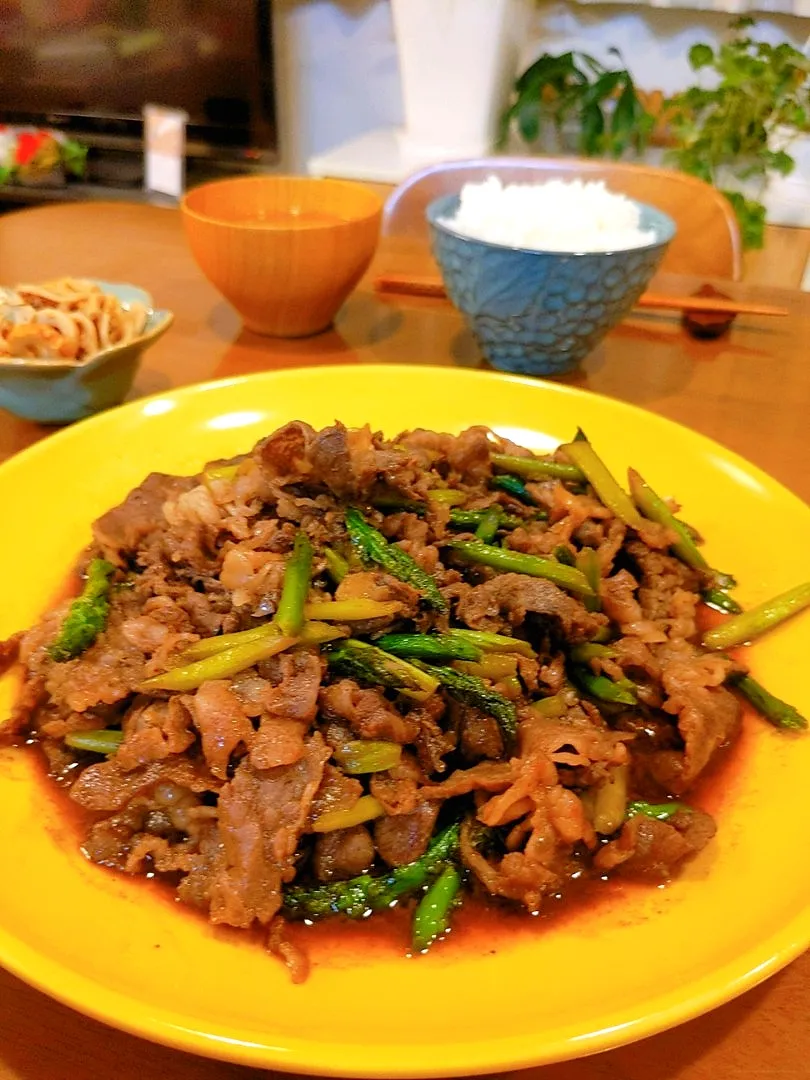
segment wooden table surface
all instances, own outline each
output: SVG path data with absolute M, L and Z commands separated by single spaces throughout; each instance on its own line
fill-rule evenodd
M 453 308 L 437 300 L 380 300 L 366 282 L 352 295 L 331 331 L 304 341 L 274 341 L 243 331 L 236 315 L 201 275 L 184 245 L 178 212 L 134 204 L 87 204 L 40 207 L 0 217 L 0 282 L 36 281 L 63 274 L 130 281 L 151 290 L 157 303 L 175 310 L 175 328 L 146 354 L 132 394 L 136 397 L 203 380 L 303 365 L 378 361 L 481 366 L 480 355 Z M 739 318 L 729 335 L 713 343 L 691 340 L 670 315 L 634 315 L 613 332 L 567 383 L 634 403 L 695 428 L 746 456 L 810 502 L 810 296 L 763 286 L 728 285 L 726 292 L 789 307 L 791 315 L 785 319 Z M 521 1080 L 783 1080 L 810 1077 L 810 953 L 775 977 L 733 1002 L 672 1031 L 594 1058 L 512 1074 Z M 272 1074 L 200 1059 L 140 1041 L 81 1017 L 0 970 L 0 1080 L 152 1080 L 248 1080 Z M 0 409 L 0 460 L 47 436 L 50 429 L 14 418 Z M 662 274 L 654 288 L 683 294 L 699 282 Z

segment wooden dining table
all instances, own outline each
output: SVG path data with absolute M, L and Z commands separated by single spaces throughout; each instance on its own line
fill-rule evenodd
M 300 366 L 379 362 L 487 367 L 456 309 L 443 300 L 377 295 L 373 288 L 374 266 L 345 304 L 332 329 L 309 339 L 266 339 L 244 329 L 236 313 L 203 277 L 185 244 L 178 210 L 128 203 L 54 204 L 0 216 L 0 282 L 11 283 L 72 275 L 131 282 L 150 290 L 157 304 L 175 312 L 174 328 L 146 353 L 130 397 L 164 392 L 201 381 Z M 632 403 L 694 428 L 747 457 L 806 500 L 810 500 L 810 296 L 797 291 L 754 285 L 713 282 L 734 297 L 787 307 L 786 318 L 739 316 L 728 333 L 713 342 L 692 338 L 672 313 L 636 312 L 622 322 L 564 383 Z M 810 1077 L 810 952 L 767 981 L 720 1008 L 668 1032 L 591 1058 L 514 1073 L 519 1080 L 789 1080 Z M 0 969 L 0 1080 L 255 1080 L 273 1073 L 202 1059 L 134 1038 L 73 1012 Z M 55 429 L 19 419 L 0 409 L 0 461 L 51 435 Z M 704 282 L 661 273 L 652 284 L 656 291 L 683 295 Z M 2 888 L 13 887 L 7 867 Z M 390 260 L 391 251 L 381 250 L 377 258 Z

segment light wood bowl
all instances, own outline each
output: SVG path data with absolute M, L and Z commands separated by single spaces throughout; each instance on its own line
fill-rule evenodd
M 231 178 L 206 184 L 187 192 L 181 204 L 184 227 L 193 255 L 206 277 L 238 311 L 248 328 L 260 334 L 281 337 L 302 337 L 328 329 L 340 308 L 369 265 L 378 240 L 383 201 L 370 189 L 359 183 L 325 179 L 277 176 Z

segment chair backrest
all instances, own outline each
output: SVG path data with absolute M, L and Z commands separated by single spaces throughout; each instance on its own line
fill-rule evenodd
M 662 264 L 662 270 L 739 280 L 742 272 L 741 241 L 737 220 L 727 199 L 711 185 L 684 173 L 650 166 L 600 160 L 541 157 L 492 158 L 445 163 L 425 168 L 404 180 L 388 198 L 384 212 L 382 231 L 384 240 L 403 243 L 406 248 L 424 247 L 426 257 L 429 251 L 429 232 L 425 217 L 426 206 L 437 196 L 460 190 L 464 183 L 479 181 L 496 174 L 504 182 L 525 182 L 561 179 L 603 180 L 610 189 L 655 206 L 671 216 L 678 229 Z

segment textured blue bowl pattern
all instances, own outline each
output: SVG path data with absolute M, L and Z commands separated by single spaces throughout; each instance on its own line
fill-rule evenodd
M 654 230 L 657 241 L 643 248 L 603 253 L 561 253 L 509 248 L 459 235 L 442 222 L 455 216 L 459 195 L 447 195 L 432 202 L 427 211 L 434 257 L 440 268 L 449 297 L 465 317 L 487 360 L 499 370 L 538 375 L 562 374 L 573 369 L 632 308 L 654 274 L 676 229 L 671 218 L 654 208 L 641 204 L 641 228 Z

